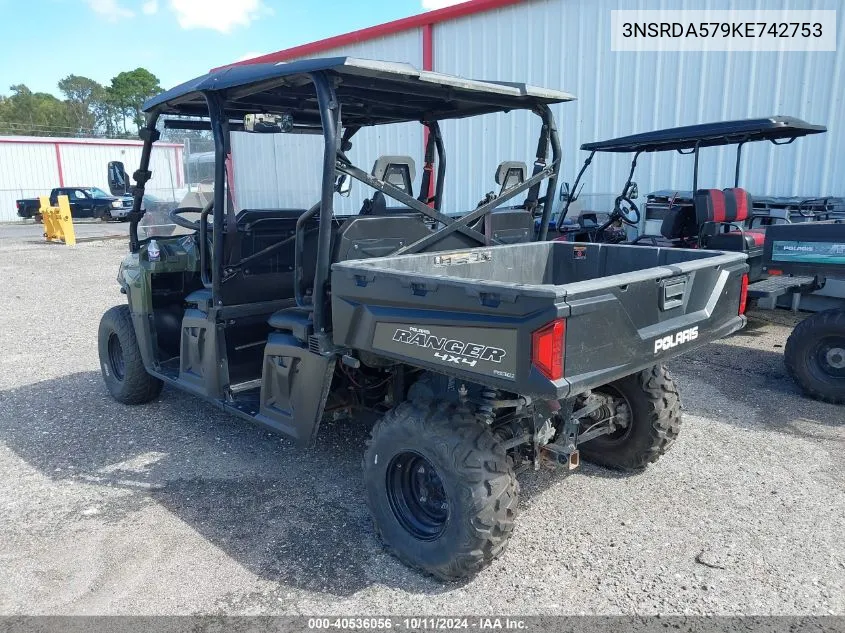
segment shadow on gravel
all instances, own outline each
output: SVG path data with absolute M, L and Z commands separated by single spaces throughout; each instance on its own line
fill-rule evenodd
M 805 397 L 784 369 L 782 346 L 767 350 L 730 344 L 732 338 L 712 343 L 694 353 L 672 362 L 669 369 L 677 368 L 679 375 L 691 383 L 688 388 L 680 387 L 686 412 L 736 424 L 745 428 L 764 430 L 776 430 L 800 437 L 825 439 L 829 434 L 828 428 L 845 426 L 845 407 L 824 403 Z M 756 336 L 756 332 L 743 332 L 733 336 Z
M 422 593 L 439 593 L 454 588 L 412 571 L 387 554 L 374 534 L 366 508 L 360 474 L 360 460 L 371 423 L 348 421 L 328 423 L 321 429 L 317 446 L 307 450 L 167 387 L 158 401 L 136 408 L 118 404 L 107 395 L 99 372 L 85 372 L 0 393 L 0 441 L 44 475 L 54 480 L 69 480 L 132 491 L 128 499 L 123 495 L 105 497 L 101 517 L 104 522 L 117 522 L 153 503 L 161 505 L 251 572 L 281 585 L 347 596 L 376 583 Z

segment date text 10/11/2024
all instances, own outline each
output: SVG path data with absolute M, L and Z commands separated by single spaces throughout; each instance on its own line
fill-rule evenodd
M 507 617 L 481 617 L 458 617 L 454 618 L 440 617 L 404 617 L 400 618 L 382 617 L 364 617 L 308 618 L 308 629 L 319 630 L 387 630 L 391 629 L 424 630 L 526 630 L 526 623 L 523 619 Z

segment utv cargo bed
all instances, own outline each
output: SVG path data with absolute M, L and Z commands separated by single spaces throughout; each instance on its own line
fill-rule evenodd
M 610 382 L 734 332 L 745 325 L 742 309 L 747 257 L 741 253 L 623 245 L 537 242 L 469 250 L 349 261 L 332 265 L 332 306 L 335 344 L 414 364 L 508 391 L 558 400 Z

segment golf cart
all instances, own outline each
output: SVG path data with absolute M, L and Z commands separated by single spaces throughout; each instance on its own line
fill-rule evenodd
M 773 116 L 766 118 L 720 122 L 666 129 L 581 145 L 581 149 L 590 152 L 571 187 L 563 187 L 564 205 L 556 224 L 563 240 L 638 244 L 744 252 L 748 255 L 751 282 L 762 277 L 762 255 L 765 227 L 778 221 L 780 216 L 771 205 L 755 213 L 753 198 L 739 184 L 742 147 L 749 142 L 769 141 L 777 145 L 792 143 L 798 137 L 825 132 L 827 128 L 790 117 Z M 599 224 L 596 212 L 582 212 L 578 222 L 565 223 L 571 205 L 578 199 L 580 181 L 596 153 L 633 153 L 629 175 L 604 222 Z M 649 195 L 642 214 L 636 203 L 638 188 L 633 179 L 640 154 L 667 151 L 693 155 L 692 191 L 659 191 Z M 699 189 L 699 156 L 701 148 L 736 145 L 734 187 L 725 189 Z M 822 213 L 817 212 L 819 205 L 808 201 L 806 205 L 798 205 L 801 214 L 818 219 L 828 219 L 831 204 L 822 204 Z M 624 226 L 630 227 L 635 236 L 632 241 Z M 791 221 L 788 212 L 784 220 Z
M 845 404 L 845 218 L 827 221 L 806 223 L 781 223 L 767 228 L 764 248 L 764 271 L 770 276 L 750 286 L 748 295 L 757 299 L 759 308 L 777 308 L 780 299 L 787 298 L 795 311 L 807 300 L 813 301 L 807 308 L 820 310 L 798 324 L 788 338 L 784 351 L 784 361 L 788 372 L 808 396 L 831 403 Z
M 747 267 L 744 254 L 598 244 L 569 244 L 545 239 L 562 155 L 551 105 L 572 99 L 566 93 L 519 84 L 478 81 L 419 70 L 404 64 L 341 57 L 233 67 L 191 80 L 147 101 L 141 165 L 135 174 L 129 248 L 117 278 L 129 302 L 106 311 L 99 328 L 99 354 L 106 388 L 121 403 L 138 404 L 154 400 L 165 383 L 306 445 L 313 443 L 323 417 L 379 415 L 364 454 L 363 471 L 367 500 L 380 539 L 403 561 L 442 578 L 458 578 L 478 572 L 502 552 L 514 526 L 518 497 L 517 472 L 545 464 L 573 468 L 584 458 L 610 467 L 638 471 L 665 452 L 677 436 L 681 419 L 679 395 L 662 362 L 742 328 Z M 473 210 L 442 210 L 446 161 L 439 121 L 515 110 L 534 112 L 540 129 L 532 173 Z M 144 191 L 151 179 L 150 156 L 160 124 L 210 128 L 215 141 L 215 183 L 212 203 L 169 212 L 183 235 L 138 237 Z M 231 140 L 241 133 L 317 141 L 319 186 L 309 207 L 237 208 L 249 192 L 233 192 Z M 382 155 L 368 172 L 354 164 L 356 135 L 385 124 L 419 122 L 429 130 L 420 187 L 414 197 L 415 164 L 409 156 Z M 353 180 L 372 191 L 355 214 L 339 216 L 334 207 L 350 193 Z M 278 163 L 271 162 L 255 181 L 266 186 Z

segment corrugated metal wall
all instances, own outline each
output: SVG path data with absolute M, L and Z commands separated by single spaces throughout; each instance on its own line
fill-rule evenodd
M 0 143 L 0 221 L 17 220 L 15 201 L 21 198 L 35 197 L 39 195 L 48 194 L 50 189 L 58 185 L 59 180 L 55 149 L 54 144 Z
M 839 9 L 837 52 L 759 52 L 615 53 L 610 51 L 610 18 L 612 9 L 776 9 L 764 0 L 632 0 L 621 5 L 618 0 L 535 0 L 434 25 L 434 70 L 475 78 L 520 81 L 561 89 L 577 95 L 578 101 L 555 108 L 565 153 L 560 180 L 572 182 L 584 157 L 578 149 L 580 143 L 667 127 L 736 118 L 786 114 L 829 126 L 831 132 L 779 147 L 759 143 L 745 147 L 741 183 L 757 195 L 845 195 L 845 161 L 837 160 L 839 148 L 845 147 L 845 117 L 841 116 L 845 86 L 845 29 L 841 0 L 811 0 L 791 9 Z M 448 163 L 445 209 L 463 210 L 473 207 L 486 192 L 496 188 L 493 174 L 498 163 L 505 160 L 532 162 L 539 126 L 538 118 L 525 112 L 489 116 L 474 120 L 449 122 L 443 125 Z M 419 184 L 423 139 L 418 125 L 394 126 L 397 131 L 368 130 L 358 134 L 351 156 L 361 167 L 369 168 L 378 154 L 407 153 L 416 159 Z M 323 52 L 319 56 L 348 55 L 408 62 L 422 68 L 422 34 L 418 29 Z M 670 154 L 642 156 L 636 173 L 641 193 L 663 188 L 690 189 L 693 158 Z M 586 180 L 582 202 L 597 194 L 606 205 L 624 181 L 629 165 L 627 156 L 598 156 Z M 723 187 L 733 183 L 733 151 L 711 148 L 701 151 L 701 185 Z M 316 186 L 311 178 L 320 161 L 302 147 L 303 141 L 294 141 L 300 144 L 298 167 L 289 177 Z M 362 196 L 356 183 L 352 199 L 343 202 L 343 211 L 358 209 Z
M 773 9 L 775 3 L 750 0 L 685 0 L 669 3 L 658 0 L 638 0 L 621 4 L 616 0 L 536 0 L 434 26 L 435 70 L 476 78 L 521 81 L 565 90 L 576 95 L 579 101 L 555 107 L 564 148 L 563 181 L 573 181 L 584 155 L 577 150 L 581 143 L 666 127 L 729 119 L 784 114 L 827 125 L 831 132 L 780 147 L 759 143 L 744 148 L 741 183 L 753 193 L 773 195 L 845 195 L 845 161 L 837 160 L 840 148 L 845 147 L 845 98 L 845 29 L 841 0 L 775 4 L 795 9 L 839 9 L 837 52 L 714 52 L 616 53 L 610 51 L 610 18 L 612 9 Z M 471 123 L 455 122 L 443 127 L 452 170 L 446 186 L 451 202 L 460 206 L 472 205 L 491 182 L 496 163 L 509 159 L 531 162 L 537 130 L 536 121 L 527 136 L 522 133 L 529 120 L 524 113 L 492 116 Z M 666 154 L 641 157 L 637 173 L 641 193 L 662 188 L 691 189 L 692 157 Z M 629 159 L 604 155 L 595 159 L 583 192 L 612 193 L 624 184 Z M 701 185 L 724 187 L 732 183 L 734 153 L 713 147 L 701 151 Z
M 61 138 L 28 142 L 24 139 L 11 137 L 11 141 L 0 139 L 0 221 L 17 220 L 15 201 L 21 198 L 32 198 L 48 194 L 51 189 L 60 186 L 56 149 L 57 145 L 65 186 L 96 186 L 108 192 L 107 165 L 109 161 L 121 161 L 130 175 L 139 167 L 142 145 L 122 143 L 81 143 L 75 139 L 68 139 L 63 143 Z M 183 166 L 181 160 L 181 146 L 158 145 L 154 148 L 151 158 L 151 166 L 154 176 L 147 187 L 147 193 L 172 198 L 184 187 Z

